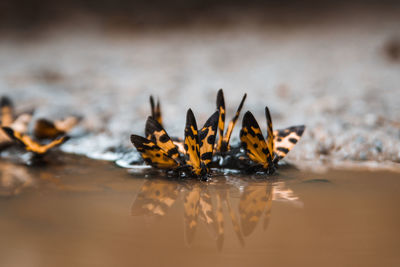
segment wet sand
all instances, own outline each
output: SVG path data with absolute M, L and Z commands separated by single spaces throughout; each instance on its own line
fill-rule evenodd
M 242 177 L 232 174 L 217 177 L 208 183 L 193 181 L 178 181 L 158 179 L 156 175 L 142 174 L 117 167 L 111 163 L 73 156 L 65 156 L 61 163 L 45 165 L 39 168 L 3 163 L 0 167 L 0 266 L 230 266 L 390 266 L 400 265 L 398 252 L 400 245 L 400 218 L 398 211 L 400 181 L 398 172 L 332 171 L 324 173 L 301 172 L 293 168 L 281 168 L 278 175 L 265 179 L 259 176 L 251 177 Z

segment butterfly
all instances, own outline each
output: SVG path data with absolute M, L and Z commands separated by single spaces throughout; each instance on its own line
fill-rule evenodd
M 34 136 L 39 139 L 53 139 L 66 134 L 68 132 L 80 122 L 81 118 L 76 116 L 69 116 L 64 119 L 60 120 L 51 121 L 46 119 L 38 119 L 35 124 L 34 131 Z
M 163 122 L 161 110 L 160 106 L 160 102 L 158 99 L 156 105 L 153 96 L 150 96 L 151 116 L 154 120 L 155 120 L 162 126 L 163 126 L 162 122 Z M 179 138 L 175 137 L 171 137 L 171 139 L 175 146 L 177 146 L 179 152 L 183 154 L 185 153 L 183 142 L 183 140 Z M 148 137 L 149 133 L 148 133 L 145 128 L 145 136 Z
M 285 157 L 290 150 L 291 150 L 301 137 L 305 129 L 305 125 L 294 126 L 281 130 L 273 131 L 272 121 L 268 107 L 266 107 L 265 111 L 267 122 L 267 132 L 268 132 L 266 140 L 264 138 L 261 130 L 256 120 L 251 112 L 247 111 L 243 117 L 242 128 L 240 132 L 240 138 L 243 146 L 246 151 L 246 153 L 251 160 L 259 165 L 261 165 L 263 169 L 269 170 L 273 170 L 276 165 L 277 165 L 278 161 Z
M 14 117 L 14 106 L 11 100 L 7 97 L 3 96 L 0 100 L 0 121 L 1 119 L 0 127 L 9 127 L 21 133 L 26 133 L 28 130 L 28 125 L 31 120 L 32 116 L 32 112 L 24 112 Z M 2 130 L 0 130 L 0 146 L 5 146 L 9 144 L 11 140 L 6 133 Z
M 200 177 L 206 175 L 209 171 L 208 167 L 212 159 L 213 148 L 214 146 L 218 120 L 218 111 L 213 114 L 207 121 L 199 133 L 198 133 L 196 121 L 192 111 L 189 108 L 187 115 L 184 144 L 186 160 L 181 158 L 177 147 L 173 142 L 160 123 L 151 116 L 147 118 L 145 130 L 147 138 L 136 135 L 131 135 L 131 141 L 136 148 L 141 154 L 144 160 L 147 164 L 156 168 L 170 170 L 180 170 L 189 169 L 190 175 Z
M 137 135 L 131 135 L 131 142 L 141 154 L 143 159 L 145 163 L 155 168 L 171 170 L 171 169 L 175 169 L 183 164 L 181 159 L 177 147 L 173 143 L 171 139 L 160 123 L 151 116 L 149 116 L 146 122 L 145 130 L 147 138 L 142 137 Z
M 186 120 L 184 147 L 186 152 L 187 164 L 191 167 L 193 175 L 199 177 L 205 178 L 205 176 L 209 173 L 210 169 L 210 164 L 212 161 L 213 151 L 215 143 L 216 136 L 219 117 L 219 111 L 216 111 L 206 122 L 199 132 L 197 126 L 196 120 L 193 113 L 190 108 L 187 113 Z
M 218 124 L 219 134 L 219 139 L 215 150 L 223 153 L 229 151 L 230 147 L 229 142 L 235 125 L 238 119 L 245 100 L 246 100 L 247 94 L 244 94 L 244 95 L 235 114 L 235 115 L 230 122 L 227 129 L 226 133 L 224 135 L 225 121 L 225 103 L 223 91 L 224 90 L 220 89 L 217 94 L 217 99 L 216 103 L 217 105 L 217 109 L 219 112 L 219 120 Z
M 63 136 L 51 141 L 50 143 L 46 144 L 41 144 L 35 141 L 29 136 L 26 134 L 21 133 L 17 131 L 15 131 L 9 127 L 2 127 L 2 130 L 13 140 L 22 145 L 25 149 L 26 150 L 34 153 L 38 155 L 42 155 L 44 154 L 50 149 L 60 145 L 66 142 L 69 138 L 68 136 Z

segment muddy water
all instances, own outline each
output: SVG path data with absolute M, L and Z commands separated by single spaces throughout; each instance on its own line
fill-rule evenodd
M 302 172 L 290 168 L 282 169 L 278 175 L 266 180 L 255 177 L 240 177 L 234 174 L 221 176 L 208 183 L 158 179 L 151 173 L 128 172 L 109 163 L 68 156 L 62 163 L 30 168 L 3 162 L 0 167 L 0 266 L 267 266 L 394 266 L 400 264 L 400 218 L 398 210 L 400 183 L 399 174 L 386 172 L 353 172 L 333 171 L 321 174 Z

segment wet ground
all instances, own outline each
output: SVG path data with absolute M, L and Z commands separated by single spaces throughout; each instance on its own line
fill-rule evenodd
M 3 160 L 0 167 L 0 266 L 189 266 L 268 266 L 395 266 L 400 264 L 399 250 L 400 246 L 400 218 L 398 210 L 400 183 L 399 174 L 391 172 L 346 171 L 331 171 L 323 173 L 306 172 L 287 167 L 279 169 L 279 174 L 266 179 L 262 176 L 240 177 L 233 174 L 221 175 L 208 182 L 156 179 L 160 175 L 143 174 L 143 170 L 129 170 L 116 167 L 113 163 L 72 156 L 62 156 L 62 158 L 53 157 L 49 164 L 38 167 L 28 167 L 7 162 Z

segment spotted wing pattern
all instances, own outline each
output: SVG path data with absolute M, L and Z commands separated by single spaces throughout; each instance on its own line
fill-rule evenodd
M 184 214 L 185 236 L 185 240 L 187 245 L 191 245 L 193 241 L 198 223 L 200 195 L 201 191 L 199 184 L 195 184 L 185 193 L 184 200 Z
M 217 103 L 217 109 L 219 112 L 218 131 L 219 129 L 219 138 L 217 146 L 217 150 L 220 150 L 220 148 L 222 145 L 223 138 L 224 134 L 225 120 L 225 103 L 223 91 L 224 90 L 220 89 L 217 94 L 217 100 L 216 105 Z
M 249 236 L 253 232 L 261 217 L 266 207 L 268 199 L 267 193 L 267 189 L 268 183 L 267 182 L 260 184 L 248 185 L 244 190 L 240 197 L 239 207 L 239 211 L 242 230 L 244 236 Z
M 49 143 L 45 145 L 40 144 L 37 142 L 31 139 L 28 135 L 22 134 L 16 131 L 15 131 L 8 127 L 1 128 L 5 131 L 10 138 L 18 142 L 23 145 L 26 150 L 29 151 L 33 152 L 37 154 L 43 154 L 47 152 L 48 150 L 52 148 L 60 145 L 67 141 L 69 138 L 68 136 L 64 136 L 54 140 Z
M 144 160 L 147 164 L 152 166 L 156 168 L 165 169 L 173 169 L 179 166 L 178 162 L 169 156 L 167 152 L 162 149 L 152 141 L 137 135 L 131 135 L 131 141 L 136 148 L 141 154 Z
M 279 160 L 285 157 L 290 150 L 294 147 L 301 137 L 304 132 L 305 128 L 304 124 L 299 126 L 293 126 L 285 129 L 279 130 L 274 131 L 274 144 L 275 142 L 274 153 L 278 156 L 277 159 Z
M 194 115 L 190 108 L 187 113 L 186 121 L 185 136 L 184 146 L 186 152 L 187 162 L 192 168 L 194 174 L 200 175 L 202 170 L 201 166 L 200 157 L 200 152 L 197 125 Z
M 245 149 L 247 154 L 251 160 L 261 165 L 265 168 L 269 168 L 268 167 L 272 159 L 266 142 L 265 141 L 260 128 L 257 122 L 254 117 L 250 111 L 245 113 L 243 118 L 242 127 L 240 134 L 240 138 L 242 143 L 242 145 Z
M 172 206 L 175 202 L 178 197 L 179 191 L 179 183 L 163 180 L 147 180 L 143 185 L 140 190 L 133 204 L 131 209 L 131 213 L 133 216 L 150 215 L 162 216 L 166 215 L 168 211 Z
M 226 152 L 230 149 L 229 144 L 232 133 L 235 125 L 238 119 L 245 100 L 247 96 L 247 94 L 244 94 L 244 95 L 235 114 L 235 115 L 232 119 L 229 124 L 226 132 L 222 139 L 222 137 L 221 136 L 222 142 L 220 147 L 219 145 L 219 150 L 222 152 Z
M 179 154 L 178 149 L 164 129 L 161 124 L 152 117 L 148 117 L 145 128 L 146 133 L 148 133 L 147 139 L 151 140 L 154 143 L 167 153 L 168 156 L 175 160 L 179 160 Z
M 206 122 L 201 130 L 200 129 L 199 138 L 200 156 L 201 160 L 205 165 L 207 168 L 212 161 L 212 159 L 214 146 L 217 132 L 217 129 L 219 117 L 219 111 L 216 111 Z

